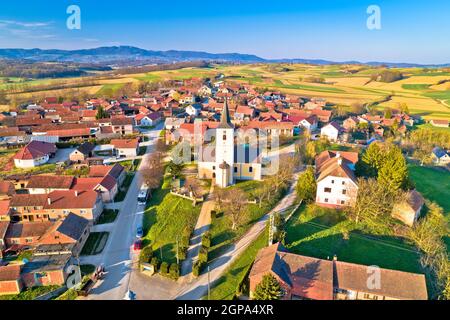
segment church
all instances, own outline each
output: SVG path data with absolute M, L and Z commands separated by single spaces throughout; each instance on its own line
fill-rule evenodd
M 262 175 L 261 154 L 257 138 L 252 131 L 247 135 L 245 130 L 236 130 L 230 119 L 229 109 L 227 100 L 225 100 L 219 124 L 215 130 L 215 137 L 211 143 L 214 144 L 213 149 L 210 156 L 206 159 L 199 157 L 198 166 L 199 179 L 212 179 L 214 184 L 223 188 L 234 184 L 238 180 L 262 180 Z

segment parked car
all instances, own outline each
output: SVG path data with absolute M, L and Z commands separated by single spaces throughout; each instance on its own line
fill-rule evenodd
M 138 238 L 142 238 L 143 236 L 143 229 L 142 227 L 138 227 L 137 229 L 136 236 Z
M 136 240 L 134 243 L 134 246 L 133 247 L 135 251 L 138 251 L 142 249 L 142 240 L 138 239 L 140 240 Z

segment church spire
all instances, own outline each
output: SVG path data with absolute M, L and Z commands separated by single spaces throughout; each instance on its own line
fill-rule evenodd
M 230 119 L 228 103 L 227 98 L 225 98 L 224 106 L 222 112 L 220 122 L 218 128 L 226 129 L 231 128 L 233 128 L 233 126 Z

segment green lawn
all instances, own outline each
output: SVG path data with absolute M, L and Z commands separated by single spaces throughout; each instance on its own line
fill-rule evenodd
M 443 208 L 446 213 L 448 218 L 450 218 L 450 172 L 437 168 L 421 167 L 417 165 L 409 165 L 409 170 L 410 176 L 415 184 L 418 191 L 421 192 L 424 197 L 439 204 Z
M 259 250 L 267 245 L 268 237 L 268 232 L 266 231 L 259 236 L 231 265 L 225 272 L 212 286 L 210 300 L 230 300 L 234 298 L 239 286 L 247 275 Z
M 103 85 L 101 89 L 96 93 L 97 95 L 110 94 L 108 93 L 115 94 L 115 92 L 124 86 L 124 83 L 115 83 L 113 84 L 107 84 Z
M 81 251 L 80 255 L 82 256 L 87 255 L 95 255 L 100 254 L 103 250 L 106 244 L 109 234 L 108 232 L 91 232 L 84 246 Z
M 282 196 L 283 192 L 279 192 L 279 194 L 272 197 L 271 202 L 263 201 L 261 209 L 258 204 L 248 204 L 248 220 L 235 231 L 231 230 L 231 222 L 229 217 L 220 213 L 212 220 L 211 235 L 211 246 L 209 254 L 210 259 L 213 259 L 219 256 L 228 246 L 236 241 L 251 228 L 252 225 L 273 208 Z M 231 188 L 239 188 L 245 192 L 248 196 L 249 200 L 253 200 L 251 192 L 257 188 L 263 182 L 257 181 L 247 181 L 243 182 L 239 182 Z
M 165 182 L 161 188 L 153 192 L 152 197 L 148 204 L 147 208 L 144 215 L 144 231 L 146 235 L 144 244 L 151 244 L 155 254 L 159 258 L 162 251 L 162 260 L 171 263 L 176 262 L 176 246 L 177 236 L 181 241 L 181 236 L 186 228 L 193 229 L 197 221 L 201 208 L 201 204 L 193 207 L 191 201 L 175 196 L 169 193 L 169 181 L 165 178 Z
M 419 256 L 415 249 L 399 238 L 384 236 L 369 235 L 357 230 L 356 226 L 334 210 L 318 208 L 313 205 L 301 206 L 288 223 L 286 227 L 287 234 L 286 245 L 290 252 L 325 259 L 331 259 L 335 254 L 341 261 L 367 265 L 376 265 L 385 268 L 418 273 L 422 273 L 419 261 Z
M 402 88 L 406 90 L 419 90 L 417 91 L 427 90 L 430 86 L 430 84 L 402 84 Z
M 98 225 L 112 223 L 116 220 L 118 214 L 118 210 L 108 209 L 104 209 L 102 213 L 96 223 L 96 225 Z

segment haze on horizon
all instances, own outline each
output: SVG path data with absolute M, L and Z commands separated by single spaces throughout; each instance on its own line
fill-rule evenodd
M 320 2 L 284 0 L 274 3 L 268 0 L 232 0 L 225 2 L 211 3 L 205 0 L 184 1 L 138 0 L 129 1 L 126 5 L 105 0 L 43 1 L 3 3 L 0 13 L 0 48 L 78 49 L 120 45 L 129 45 L 151 50 L 177 50 L 204 51 L 212 53 L 226 53 L 235 52 L 255 55 L 268 59 L 297 58 L 339 61 L 357 60 L 361 62 L 375 61 L 432 64 L 450 63 L 450 42 L 448 38 L 450 31 L 450 1 L 437 0 L 432 3 L 418 0 L 378 1 L 325 0 Z M 81 9 L 82 30 L 67 30 L 66 25 L 66 8 L 72 4 L 77 4 Z M 366 26 L 368 5 L 377 4 L 381 9 L 381 30 L 369 30 Z

